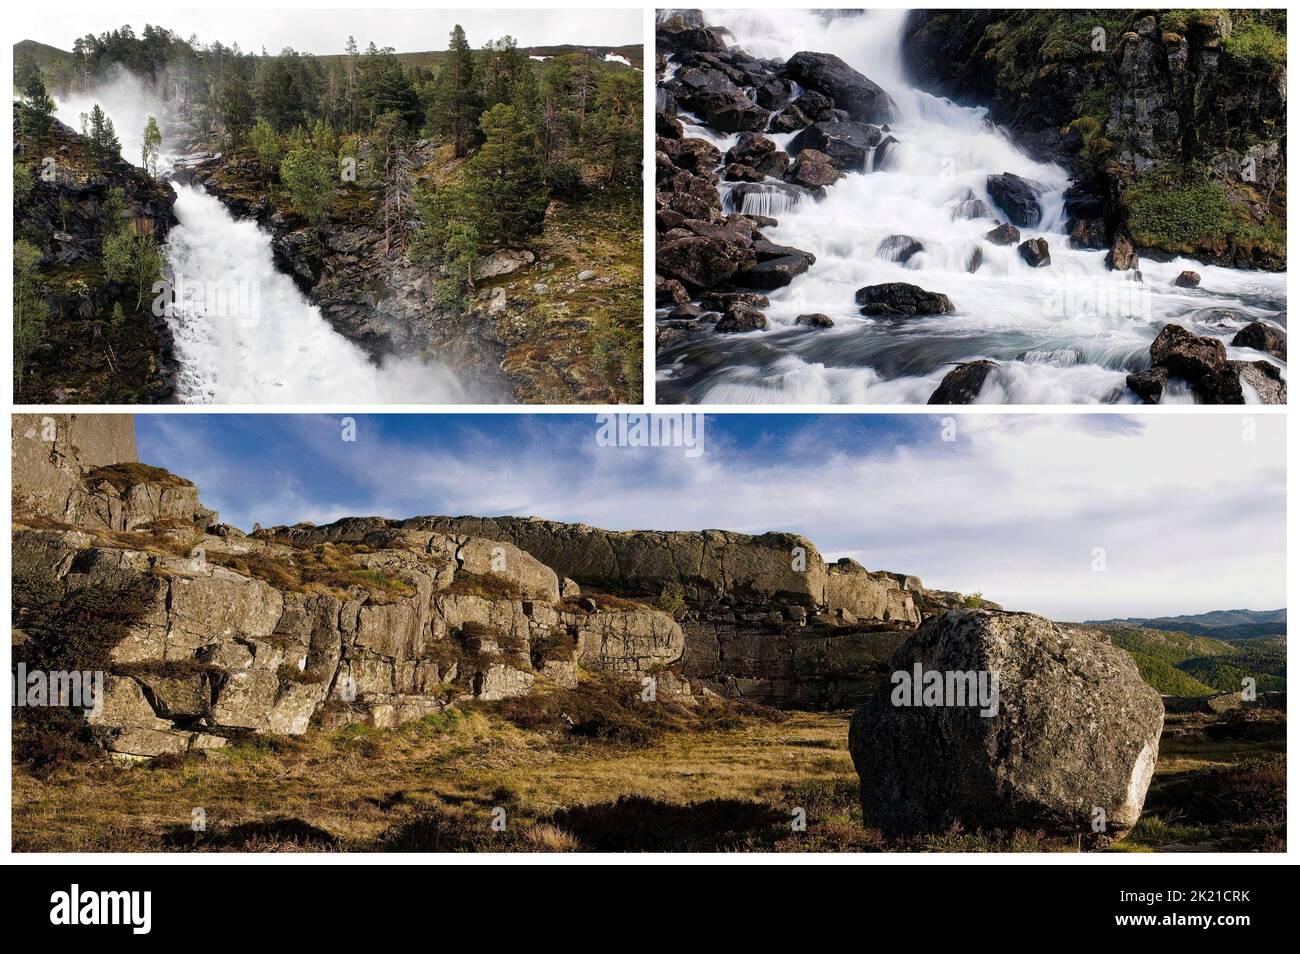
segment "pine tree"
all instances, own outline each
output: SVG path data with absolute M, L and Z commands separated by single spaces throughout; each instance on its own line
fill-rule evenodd
M 49 95 L 39 69 L 32 68 L 24 85 L 23 98 L 24 104 L 27 108 L 22 113 L 21 126 L 23 133 L 35 150 L 43 146 L 52 128 L 55 103 Z
M 336 157 L 328 152 L 309 145 L 300 145 L 290 150 L 280 164 L 280 178 L 287 188 L 294 208 L 314 226 L 318 226 L 333 203 L 334 189 L 338 176 Z
M 48 314 L 48 309 L 35 280 L 37 267 L 41 257 L 41 251 L 26 241 L 14 241 L 13 252 L 14 273 L 13 280 L 13 365 L 16 387 L 21 388 L 33 355 L 40 342 Z
M 88 134 L 89 138 L 88 147 L 91 161 L 98 166 L 103 166 L 120 159 L 121 148 L 112 121 L 103 111 L 99 105 L 95 103 L 89 117 Z
M 481 233 L 503 241 L 520 241 L 537 232 L 544 218 L 548 197 L 532 129 L 520 120 L 512 106 L 498 104 L 482 115 L 481 127 L 485 140 L 468 165 L 467 178 L 479 201 L 479 225 Z
M 232 148 L 242 145 L 253 123 L 256 112 L 256 105 L 248 83 L 240 73 L 234 72 L 222 83 L 218 111 L 229 143 Z
M 455 155 L 460 158 L 467 154 L 472 144 L 475 124 L 478 117 L 474 81 L 474 66 L 472 52 L 463 28 L 457 24 L 451 33 L 448 62 L 441 75 L 442 87 L 439 106 L 443 112 L 444 120 L 453 138 Z

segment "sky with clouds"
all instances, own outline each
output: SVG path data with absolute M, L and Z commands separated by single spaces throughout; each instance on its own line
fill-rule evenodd
M 88 33 L 97 35 L 130 24 L 138 35 L 147 23 L 167 28 L 186 39 L 195 34 L 202 43 L 238 44 L 244 51 L 277 53 L 285 47 L 318 54 L 342 54 L 347 37 L 353 34 L 363 50 L 371 40 L 379 47 L 390 46 L 404 53 L 446 49 L 449 32 L 457 22 L 463 26 L 472 45 L 476 46 L 509 33 L 523 46 L 542 46 L 568 43 L 617 46 L 642 42 L 642 11 L 625 9 L 582 10 L 482 9 L 465 10 L 234 9 L 223 5 L 192 8 L 170 5 L 166 7 L 94 9 L 14 6 L 5 12 L 14 39 L 32 39 L 69 51 L 75 39 Z
M 1285 605 L 1285 461 L 1283 420 L 1273 415 L 1198 414 L 1152 415 L 794 415 L 712 415 L 705 420 L 698 455 L 679 447 L 602 447 L 593 415 L 518 414 L 357 416 L 354 441 L 346 441 L 341 418 L 322 415 L 137 415 L 140 459 L 195 480 L 204 502 L 237 527 L 327 521 L 350 515 L 532 515 L 617 529 L 788 530 L 806 534 L 829 560 L 850 555 L 869 568 L 911 572 L 933 587 L 981 593 L 998 603 L 1064 620 L 1191 613 L 1230 608 L 1272 609 Z

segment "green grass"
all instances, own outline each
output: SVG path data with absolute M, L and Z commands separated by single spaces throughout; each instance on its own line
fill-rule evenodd
M 1286 62 L 1286 35 L 1262 20 L 1248 20 L 1240 16 L 1235 23 L 1232 33 L 1223 39 L 1223 49 L 1230 56 L 1270 70 Z

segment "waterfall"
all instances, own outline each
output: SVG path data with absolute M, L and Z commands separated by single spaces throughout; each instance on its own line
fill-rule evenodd
M 955 362 L 987 358 L 1001 365 L 979 400 L 1013 403 L 1135 402 L 1124 378 L 1147 364 L 1149 346 L 1164 324 L 1174 322 L 1224 341 L 1231 359 L 1278 361 L 1253 350 L 1228 345 L 1235 332 L 1255 318 L 1285 323 L 1286 275 L 1205 265 L 1185 258 L 1141 261 L 1142 280 L 1105 268 L 1105 250 L 1074 249 L 1067 240 L 1064 195 L 1071 178 L 1061 166 L 1030 159 L 989 119 L 985 108 L 961 106 L 910 86 L 901 63 L 901 41 L 906 12 L 899 9 L 832 18 L 813 10 L 765 11 L 724 9 L 705 12 L 706 21 L 731 31 L 728 40 L 756 57 L 783 60 L 802 50 L 833 53 L 884 88 L 898 105 L 889 132 L 896 139 L 864 173 L 852 173 L 828 188 L 826 200 L 794 202 L 778 194 L 750 191 L 738 209 L 779 219 L 764 235 L 772 242 L 814 252 L 816 264 L 786 287 L 770 293 L 767 331 L 686 339 L 661 352 L 658 385 L 661 400 L 705 402 L 787 402 L 924 403 Z M 987 178 L 1007 171 L 1035 184 L 1043 214 L 1038 226 L 1021 229 L 1022 238 L 1045 238 L 1052 264 L 1033 269 L 1013 246 L 994 246 L 983 237 L 1002 217 L 987 189 Z M 856 289 L 885 282 L 905 282 L 950 296 L 955 314 L 901 320 L 862 317 L 853 300 Z M 795 327 L 795 318 L 808 312 L 830 315 L 835 328 L 811 330 Z M 1186 268 L 1202 274 L 1199 289 L 1177 288 L 1172 280 Z M 688 125 L 687 134 L 704 136 L 724 150 L 734 138 Z M 923 246 L 905 257 L 895 254 L 900 235 Z M 721 184 L 726 209 L 736 209 L 734 183 Z M 969 218 L 979 201 L 992 212 Z M 770 136 L 785 149 L 791 136 Z
M 334 330 L 289 278 L 275 267 L 269 235 L 253 221 L 237 219 L 214 197 L 201 188 L 172 183 L 178 197 L 174 209 L 178 221 L 163 248 L 166 270 L 176 299 L 164 312 L 178 358 L 177 399 L 183 403 L 461 403 L 473 400 L 451 372 L 436 361 L 391 356 L 375 363 L 360 347 Z M 57 102 L 57 119 L 78 130 L 81 115 L 97 103 L 113 121 L 125 159 L 139 165 L 146 116 L 157 116 L 165 140 L 158 168 L 169 170 L 177 156 L 163 116 L 163 105 L 128 74 L 115 83 Z

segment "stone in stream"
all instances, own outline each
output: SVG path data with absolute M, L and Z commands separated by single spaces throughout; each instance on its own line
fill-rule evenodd
M 789 164 L 790 159 L 787 153 L 777 149 L 774 141 L 759 133 L 747 133 L 739 134 L 735 144 L 726 152 L 725 161 L 729 164 L 741 164 L 755 170 L 763 175 L 779 178 L 784 175 Z
M 743 286 L 767 290 L 773 290 L 786 286 L 797 277 L 807 271 L 811 263 L 809 254 L 791 250 L 798 253 L 763 260 L 737 273 L 734 279 L 735 283 Z
M 967 831 L 1041 831 L 1052 836 L 1083 835 L 1100 844 L 1122 837 L 1138 821 L 1156 762 L 1164 715 L 1160 695 L 1143 681 L 1133 660 L 1123 651 L 1084 629 L 1064 627 L 1032 614 L 963 609 L 930 618 L 893 654 L 891 680 L 853 714 L 848 745 L 859 776 L 864 825 L 892 835 L 942 834 L 958 823 Z
M 987 179 L 986 185 L 990 195 L 1012 224 L 1021 227 L 1036 227 L 1042 218 L 1042 210 L 1038 200 L 1038 192 L 1028 181 L 1012 173 L 1003 173 L 999 175 L 990 175 Z
M 1185 270 L 1176 277 L 1173 284 L 1177 287 L 1186 288 L 1194 288 L 1199 286 L 1202 277 L 1196 272 L 1191 270 Z
M 866 167 L 866 160 L 872 149 L 880 143 L 883 135 L 878 127 L 861 122 L 829 121 L 816 123 L 799 132 L 790 142 L 787 150 L 793 155 L 808 149 L 813 149 L 825 155 L 836 169 L 848 172 L 863 172 Z
M 800 326 L 814 328 L 828 328 L 834 326 L 834 322 L 829 316 L 819 313 L 799 315 L 795 320 L 795 325 Z
M 1018 247 L 1021 258 L 1032 267 L 1043 267 L 1051 264 L 1050 252 L 1046 240 L 1042 238 L 1024 240 Z
M 838 109 L 844 110 L 854 120 L 877 123 L 891 120 L 896 110 L 893 100 L 883 89 L 833 54 L 810 52 L 798 52 L 788 60 L 783 69 L 783 74 L 802 88 L 818 92 L 830 98 Z
M 1287 401 L 1286 383 L 1277 367 L 1269 362 L 1260 360 L 1252 362 L 1240 361 L 1229 361 L 1229 367 L 1236 371 L 1243 386 L 1250 386 L 1263 404 L 1278 404 L 1285 405 Z
M 863 287 L 855 293 L 855 300 L 864 315 L 907 317 L 922 315 L 949 314 L 955 310 L 951 300 L 944 294 L 925 290 L 913 284 L 895 282 Z
M 1252 348 L 1266 352 L 1282 360 L 1286 360 L 1287 355 L 1286 336 L 1285 332 L 1273 326 L 1260 321 L 1254 321 L 1237 332 L 1232 341 L 1233 346 Z
M 980 359 L 975 361 L 959 364 L 943 378 L 939 386 L 928 399 L 927 404 L 972 404 L 981 390 L 989 374 L 996 369 L 996 364 L 986 359 Z
M 1179 325 L 1168 324 L 1159 333 L 1149 349 L 1152 367 L 1166 369 L 1172 377 L 1185 379 L 1202 402 L 1214 404 L 1241 404 L 1244 400 L 1238 373 L 1228 365 L 1226 349 L 1222 342 L 1214 338 L 1197 336 Z
M 789 182 L 808 188 L 828 187 L 844 175 L 832 164 L 829 156 L 819 150 L 808 148 L 800 152 L 785 176 Z
M 1139 260 L 1131 239 L 1125 233 L 1116 231 L 1111 248 L 1105 259 L 1107 269 L 1122 271 L 1137 268 Z
M 1001 246 L 1013 245 L 1020 241 L 1020 232 L 1016 227 L 1008 223 L 1004 223 L 991 230 L 986 234 L 985 239 L 993 244 Z
M 925 250 L 925 246 L 920 242 L 909 236 L 898 234 L 889 236 L 883 240 L 877 250 L 878 257 L 901 264 L 906 263 L 912 256 Z
M 768 321 L 765 315 L 757 309 L 741 303 L 733 303 L 727 309 L 723 316 L 715 325 L 715 330 L 720 333 L 732 333 L 762 330 L 768 328 Z

